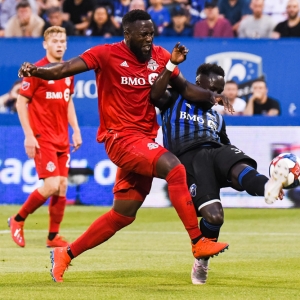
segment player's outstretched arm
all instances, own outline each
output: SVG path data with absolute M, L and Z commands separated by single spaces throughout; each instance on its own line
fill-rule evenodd
M 76 57 L 65 62 L 59 63 L 53 63 L 46 65 L 42 67 L 38 67 L 28 62 L 24 62 L 21 66 L 18 72 L 18 77 L 29 77 L 34 76 L 46 80 L 55 80 L 63 78 L 70 76 L 87 71 L 88 71 L 88 68 L 84 61 L 79 57 Z
M 160 73 L 155 82 L 156 82 L 154 88 L 152 86 L 150 97 L 153 104 L 158 107 L 161 98 L 163 98 L 171 77 L 172 72 L 173 72 L 177 65 L 184 61 L 189 50 L 183 45 L 182 45 L 178 42 L 173 49 L 170 59 L 165 67 L 165 69 Z

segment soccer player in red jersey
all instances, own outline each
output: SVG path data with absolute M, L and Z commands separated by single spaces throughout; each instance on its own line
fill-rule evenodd
M 49 234 L 46 243 L 47 247 L 59 247 L 69 245 L 58 233 L 63 218 L 66 201 L 67 179 L 69 167 L 70 156 L 68 130 L 68 122 L 73 130 L 73 142 L 74 150 L 78 149 L 82 142 L 80 130 L 78 124 L 73 102 L 71 96 L 74 90 L 74 77 L 69 77 L 59 80 L 43 80 L 35 77 L 23 78 L 22 84 L 17 101 L 17 111 L 25 136 L 25 151 L 29 158 L 34 158 L 36 168 L 39 178 L 44 180 L 44 185 L 31 193 L 17 214 L 9 218 L 8 222 L 11 230 L 12 240 L 21 247 L 25 247 L 25 242 L 23 230 L 25 219 L 44 203 L 51 196 L 49 207 L 49 214 L 50 218 L 49 227 Z M 44 34 L 43 46 L 46 51 L 46 56 L 35 64 L 38 67 L 52 63 L 61 62 L 66 49 L 66 32 L 64 28 L 58 26 L 54 26 L 47 29 Z
M 185 90 L 185 84 L 192 85 L 186 81 L 182 82 L 178 69 L 173 63 L 177 64 L 184 60 L 188 50 L 183 46 L 176 45 L 171 55 L 161 47 L 153 45 L 154 28 L 149 14 L 141 10 L 132 10 L 123 17 L 124 41 L 109 45 L 100 45 L 87 50 L 81 55 L 66 62 L 44 67 L 37 67 L 27 62 L 22 65 L 19 71 L 19 77 L 35 76 L 47 80 L 57 79 L 94 69 L 96 74 L 100 120 L 100 125 L 97 137 L 98 142 L 103 142 L 108 156 L 118 167 L 114 189 L 114 203 L 111 210 L 97 219 L 81 236 L 67 247 L 56 248 L 51 253 L 52 265 L 51 274 L 54 281 L 63 282 L 63 275 L 71 260 L 85 251 L 105 242 L 121 229 L 135 221 L 136 214 L 150 190 L 153 177 L 163 178 L 167 181 L 170 199 L 185 227 L 191 239 L 193 255 L 197 258 L 202 257 L 210 257 L 223 251 L 228 247 L 228 243 L 220 243 L 203 237 L 198 226 L 197 218 L 186 183 L 185 169 L 178 159 L 164 148 L 155 142 L 158 127 L 155 110 L 150 101 L 150 94 L 151 84 L 166 65 L 173 70 L 172 79 Z M 193 90 L 197 92 L 197 98 L 208 99 L 214 103 L 221 96 L 193 85 Z

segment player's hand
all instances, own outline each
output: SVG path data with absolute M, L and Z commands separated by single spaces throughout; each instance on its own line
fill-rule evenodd
M 40 147 L 36 138 L 32 135 L 30 136 L 26 136 L 24 141 L 25 151 L 28 157 L 30 158 L 34 158 L 36 154 L 36 150 L 37 148 L 39 149 Z
M 212 92 L 211 97 L 211 103 L 216 104 L 218 104 L 224 106 L 224 110 L 225 108 L 231 115 L 234 111 L 233 107 L 228 99 L 229 98 L 222 94 L 219 94 Z
M 73 144 L 70 145 L 73 147 L 72 153 L 73 152 L 77 151 L 82 144 L 82 140 L 80 131 L 74 131 L 74 132 L 72 136 L 72 137 Z
M 31 77 L 36 72 L 37 68 L 35 65 L 28 62 L 24 62 L 21 66 L 18 72 L 18 77 L 22 78 L 23 77 Z
M 186 60 L 186 55 L 187 55 L 189 51 L 184 45 L 180 45 L 180 42 L 178 42 L 173 49 L 170 60 L 172 63 L 177 65 L 181 63 Z

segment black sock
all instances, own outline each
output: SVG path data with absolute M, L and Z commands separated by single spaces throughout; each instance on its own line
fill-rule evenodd
M 248 166 L 239 174 L 238 179 L 240 185 L 245 189 L 247 193 L 253 196 L 264 196 L 264 187 L 268 179 L 266 176 L 259 173 L 254 169 L 252 167 Z
M 192 244 L 194 244 L 194 245 L 200 240 L 203 235 L 201 233 L 201 235 L 194 239 L 192 239 Z
M 14 219 L 17 223 L 18 222 L 25 221 L 24 217 L 23 219 L 19 214 L 17 214 Z
M 208 238 L 214 238 L 218 239 L 221 226 L 223 225 L 221 224 L 214 224 L 207 222 L 203 217 L 200 221 L 200 229 L 203 235 L 204 236 Z
M 58 233 L 59 232 L 49 232 L 48 237 L 49 240 L 52 241 Z
M 72 260 L 74 257 L 74 256 L 71 251 L 70 246 L 68 246 L 67 249 L 67 253 Z

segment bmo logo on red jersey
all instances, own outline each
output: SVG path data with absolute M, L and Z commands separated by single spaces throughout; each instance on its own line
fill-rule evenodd
M 124 85 L 144 85 L 146 84 L 146 80 L 143 78 L 137 78 L 125 77 L 121 77 L 121 84 Z
M 121 77 L 121 84 L 124 85 L 146 85 L 146 80 L 143 78 L 137 78 L 125 77 Z M 148 75 L 148 80 L 149 84 L 153 84 L 158 75 L 158 73 L 152 73 Z
M 63 93 L 61 92 L 46 92 L 46 99 L 63 99 L 67 102 L 69 101 L 70 97 L 70 89 L 67 88 Z

